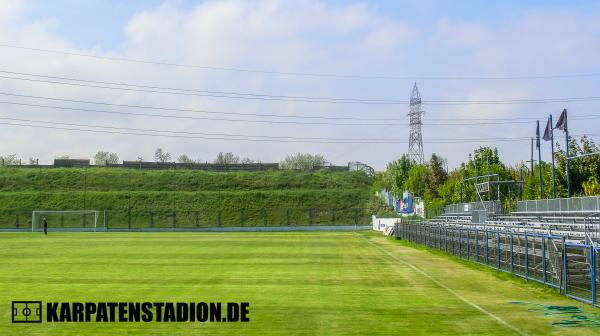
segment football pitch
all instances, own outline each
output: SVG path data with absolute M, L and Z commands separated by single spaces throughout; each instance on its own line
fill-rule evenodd
M 0 335 L 251 335 L 417 335 L 422 334 L 451 335 L 596 335 L 600 333 L 598 309 L 564 297 L 550 289 L 454 260 L 449 257 L 412 247 L 371 232 L 146 233 L 52 233 L 46 237 L 39 233 L 0 233 Z M 17 300 L 54 302 L 249 302 L 249 322 L 47 322 L 37 323 L 11 323 L 11 302 Z

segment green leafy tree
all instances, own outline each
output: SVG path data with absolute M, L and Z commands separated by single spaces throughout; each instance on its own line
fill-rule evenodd
M 18 165 L 20 161 L 16 154 L 9 154 L 11 155 L 0 156 L 0 161 L 4 166 L 13 165 Z
M 426 192 L 426 179 L 429 172 L 428 167 L 425 165 L 416 164 L 411 167 L 408 173 L 408 178 L 404 182 L 403 189 L 412 192 L 414 195 L 424 197 Z
M 382 177 L 384 180 L 385 189 L 391 190 L 393 193 L 400 194 L 405 190 L 404 183 L 408 179 L 410 168 L 416 164 L 410 158 L 407 154 L 403 154 L 398 160 L 388 163 L 386 170 Z
M 428 173 L 425 177 L 425 193 L 429 199 L 436 199 L 440 197 L 440 188 L 447 179 L 448 175 L 444 167 L 446 163 L 444 159 L 434 153 L 431 158 L 428 164 Z
M 570 160 L 570 170 L 572 193 L 574 195 L 584 195 L 583 183 L 588 182 L 593 176 L 600 180 L 600 155 L 591 155 Z M 600 146 L 594 143 L 594 141 L 586 136 L 582 136 L 578 143 L 576 138 L 571 138 L 569 144 L 569 155 L 572 157 L 584 154 L 596 153 L 600 152 Z M 558 144 L 557 146 L 558 150 L 555 154 L 557 180 L 561 187 L 561 192 L 558 196 L 566 197 L 567 189 L 565 150 Z
M 115 153 L 111 153 L 107 151 L 99 151 L 94 155 L 94 160 L 96 165 L 101 165 L 103 166 L 109 163 L 115 164 L 118 163 L 119 159 L 118 155 Z
M 584 195 L 589 196 L 591 196 L 600 195 L 600 183 L 596 177 L 592 176 L 585 182 L 583 182 L 582 187 L 583 187 Z
M 215 164 L 236 164 L 240 163 L 240 159 L 239 156 L 235 155 L 234 153 L 230 152 L 222 153 L 224 152 L 219 152 L 217 156 L 214 161 Z
M 195 161 L 185 154 L 183 154 L 178 157 L 178 162 L 181 163 L 186 163 L 188 164 L 195 163 Z
M 297 154 L 287 156 L 280 164 L 281 169 L 300 170 L 312 170 L 318 167 L 324 166 L 327 162 L 323 156 L 318 154 L 314 155 L 310 154 L 297 153 Z

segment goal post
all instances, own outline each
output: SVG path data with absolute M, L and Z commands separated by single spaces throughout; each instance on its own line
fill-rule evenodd
M 45 218 L 49 229 L 57 230 L 90 231 L 96 231 L 105 227 L 99 221 L 101 211 L 97 210 L 34 210 L 32 213 L 32 232 L 43 231 L 43 222 Z

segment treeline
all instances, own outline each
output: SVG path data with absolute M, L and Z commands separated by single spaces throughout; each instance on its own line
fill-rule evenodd
M 500 193 L 507 207 L 511 207 L 522 197 L 526 199 L 553 198 L 552 175 L 552 166 L 550 162 L 532 163 L 523 161 L 511 167 L 502 161 L 496 148 L 480 147 L 470 154 L 468 160 L 451 171 L 446 171 L 446 159 L 434 154 L 426 164 L 417 164 L 406 155 L 388 164 L 386 170 L 375 175 L 374 191 L 386 189 L 400 195 L 405 189 L 425 199 L 427 207 L 440 207 L 445 204 L 476 201 L 477 197 L 474 180 L 463 183 L 467 178 L 498 173 L 500 181 L 515 181 L 515 184 L 507 183 L 500 186 Z M 591 196 L 600 194 L 600 155 L 591 155 L 570 160 L 571 196 Z M 567 197 L 566 158 L 564 149 L 558 143 L 555 155 L 556 197 Z M 584 135 L 579 140 L 572 138 L 569 144 L 570 158 L 583 154 L 600 152 L 600 146 Z M 542 193 L 540 196 L 539 167 L 543 178 Z M 494 200 L 497 195 L 497 189 L 493 186 Z M 484 182 L 488 179 L 480 179 L 479 182 Z M 522 179 L 524 188 L 519 185 Z
M 330 164 L 325 157 L 319 154 L 297 153 L 288 156 L 278 164 L 281 169 L 300 170 L 310 170 Z M 212 163 L 220 165 L 233 164 L 252 164 L 263 163 L 259 160 L 256 160 L 245 157 L 243 158 L 232 152 L 219 152 L 215 158 L 209 162 L 198 159 L 194 159 L 185 153 L 178 156 L 176 162 L 189 164 L 200 163 Z M 108 164 L 118 164 L 120 160 L 118 153 L 100 150 L 93 157 L 93 164 L 99 166 L 105 166 Z M 35 165 L 39 164 L 38 160 L 32 157 L 24 161 L 15 154 L 0 156 L 0 161 L 2 166 L 22 165 Z M 168 163 L 173 162 L 172 154 L 158 147 L 154 153 L 153 162 L 162 163 Z M 55 159 L 71 159 L 70 155 L 60 155 Z M 143 157 L 139 156 L 134 161 L 141 162 L 147 161 Z

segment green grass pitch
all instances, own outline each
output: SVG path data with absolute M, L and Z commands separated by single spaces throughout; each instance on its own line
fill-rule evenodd
M 0 335 L 338 335 L 417 335 L 421 334 L 452 335 L 476 334 L 483 335 L 600 335 L 596 308 L 566 298 L 549 289 L 462 263 L 445 256 L 409 246 L 369 232 L 289 232 L 285 233 L 51 233 L 47 238 L 40 233 L 0 233 Z M 58 302 L 155 301 L 178 302 L 221 301 L 250 301 L 250 323 L 142 323 L 63 323 L 11 324 L 11 300 L 35 300 Z M 590 323 L 577 327 L 557 326 L 557 322 L 574 317 L 549 314 L 541 308 L 550 305 L 580 307 Z

